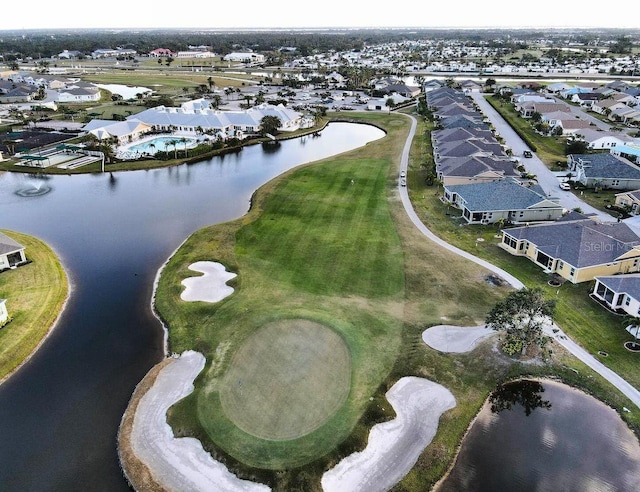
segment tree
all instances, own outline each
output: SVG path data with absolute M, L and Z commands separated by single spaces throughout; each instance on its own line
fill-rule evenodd
M 261 124 L 260 126 L 262 135 L 268 134 L 272 135 L 276 133 L 278 129 L 283 125 L 279 117 L 275 116 L 266 116 L 261 119 Z
M 393 98 L 389 97 L 388 97 L 385 102 L 385 106 L 387 107 L 389 113 L 394 106 L 395 104 Z
M 503 300 L 497 303 L 487 315 L 486 322 L 487 327 L 505 333 L 502 349 L 506 354 L 513 355 L 519 353 L 523 356 L 532 347 L 544 348 L 549 339 L 543 332 L 543 325 L 552 318 L 555 307 L 555 300 L 545 300 L 542 289 L 538 288 L 530 289 L 524 288 L 511 293 Z

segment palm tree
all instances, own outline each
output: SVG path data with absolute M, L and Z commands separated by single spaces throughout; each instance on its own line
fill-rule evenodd
M 210 93 L 213 87 L 214 88 L 216 85 L 215 81 L 214 81 L 213 77 L 209 76 L 208 78 L 207 76 L 207 81 L 209 89 Z
M 178 141 L 183 144 L 185 153 L 185 159 L 187 156 L 187 139 L 184 137 L 183 137 Z

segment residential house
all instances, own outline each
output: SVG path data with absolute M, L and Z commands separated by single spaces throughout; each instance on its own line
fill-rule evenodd
M 552 223 L 521 226 L 502 230 L 502 240 L 500 246 L 513 255 L 525 257 L 542 268 L 547 273 L 554 273 L 575 284 L 592 280 L 596 277 L 626 273 L 634 273 L 640 271 L 640 238 L 627 224 L 620 222 L 598 222 L 592 218 L 574 212 Z
M 579 140 L 585 142 L 590 150 L 608 150 L 614 147 L 624 144 L 631 139 L 625 133 L 619 132 L 604 131 L 593 127 L 586 128 L 577 130 L 574 135 L 576 140 Z
M 475 81 L 471 80 L 465 80 L 459 83 L 462 90 L 465 94 L 472 93 L 477 93 L 482 92 L 483 88 L 483 86 Z
M 547 197 L 543 189 L 537 184 L 524 183 L 512 178 L 486 182 L 458 185 L 444 186 L 444 201 L 460 209 L 463 217 L 469 224 L 487 224 L 502 221 L 508 223 L 545 221 L 558 219 L 563 215 L 564 209 L 557 199 Z
M 622 208 L 627 208 L 632 215 L 636 215 L 640 214 L 640 189 L 636 190 L 628 191 L 617 193 L 615 196 L 615 206 Z
M 596 92 L 586 92 L 580 93 L 575 94 L 571 97 L 571 101 L 580 105 L 581 107 L 590 108 L 592 107 L 593 103 L 598 101 L 601 99 L 601 95 Z
M 518 110 L 522 118 L 531 118 L 535 112 L 541 115 L 559 112 L 570 113 L 571 109 L 569 105 L 565 103 L 547 102 L 537 102 L 528 102 L 521 104 Z
M 592 154 L 571 154 L 567 156 L 567 162 L 571 171 L 575 172 L 576 180 L 589 188 L 601 187 L 607 189 L 631 190 L 640 188 L 640 169 L 634 165 L 628 160 L 612 153 L 596 153 Z
M 99 88 L 93 84 L 79 83 L 75 83 L 57 91 L 58 93 L 58 102 L 65 103 L 73 102 L 77 103 L 88 102 L 96 102 L 100 100 L 101 96 Z
M 635 317 L 640 317 L 640 274 L 629 274 L 625 275 L 619 275 L 601 276 L 595 277 L 595 284 L 591 293 L 591 297 L 603 304 L 609 309 L 619 314 L 625 314 Z
M 629 161 L 636 164 L 640 163 L 640 144 L 636 140 L 631 142 L 626 142 L 625 144 L 614 147 L 610 150 L 612 154 L 628 160 Z
M 438 180 L 445 186 L 495 181 L 510 177 L 519 178 L 520 174 L 514 167 L 514 163 L 509 159 L 505 157 L 501 158 L 489 155 L 478 155 L 475 156 L 450 157 L 442 160 L 436 164 L 436 171 Z
M 585 129 L 595 126 L 589 121 L 577 118 L 573 118 L 567 118 L 558 120 L 555 126 L 562 128 L 562 134 L 566 136 L 574 134 Z
M 25 254 L 25 247 L 20 244 L 16 241 L 5 234 L 0 232 L 0 271 L 18 266 L 27 262 Z

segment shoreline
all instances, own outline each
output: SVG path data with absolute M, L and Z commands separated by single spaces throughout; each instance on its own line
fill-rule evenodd
M 52 251 L 59 263 L 63 274 L 66 280 L 67 288 L 67 293 L 54 320 L 31 352 L 12 370 L 0 379 L 0 385 L 4 384 L 7 381 L 14 375 L 27 363 L 32 359 L 57 327 L 65 311 L 74 289 L 74 285 L 61 256 L 48 244 L 42 240 L 34 236 L 29 235 L 42 243 Z
M 120 422 L 117 435 L 117 450 L 120 467 L 125 478 L 129 484 L 134 490 L 161 491 L 165 490 L 153 477 L 152 471 L 140 460 L 132 449 L 131 438 L 135 415 L 141 399 L 153 386 L 161 370 L 176 360 L 172 358 L 166 358 L 154 365 L 136 386 Z

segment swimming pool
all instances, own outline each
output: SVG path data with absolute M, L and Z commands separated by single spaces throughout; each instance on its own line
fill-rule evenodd
M 126 149 L 127 152 L 137 152 L 143 154 L 154 154 L 159 151 L 173 151 L 177 148 L 178 151 L 183 150 L 186 148 L 192 148 L 196 146 L 197 140 L 193 138 L 185 137 L 159 137 L 131 146 Z

